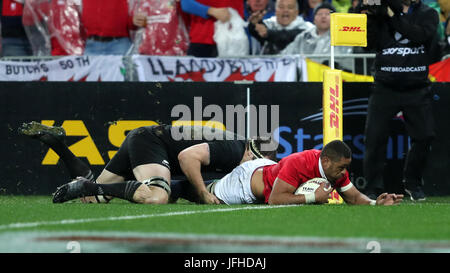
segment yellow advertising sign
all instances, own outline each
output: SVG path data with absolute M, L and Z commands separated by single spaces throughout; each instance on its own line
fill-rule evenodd
M 336 139 L 343 140 L 343 129 L 342 106 L 342 76 L 340 70 L 324 70 L 323 93 L 323 144 L 325 145 L 329 142 Z
M 331 46 L 356 46 L 367 47 L 367 16 L 364 14 L 333 13 L 332 13 L 331 18 L 330 24 Z
M 324 146 L 331 141 L 338 139 L 343 141 L 343 119 L 342 106 L 343 102 L 342 83 L 342 75 L 340 70 L 331 70 L 329 69 L 324 71 L 323 90 L 323 144 Z M 329 204 L 343 204 L 343 199 L 335 189 L 331 194 L 331 198 L 327 199 Z

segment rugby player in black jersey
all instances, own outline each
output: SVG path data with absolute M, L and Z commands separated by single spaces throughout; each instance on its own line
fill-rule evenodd
M 216 172 L 226 174 L 242 163 L 252 159 L 265 157 L 275 159 L 276 150 L 262 151 L 261 146 L 269 143 L 269 140 L 247 140 L 227 131 L 215 130 L 210 128 L 193 126 L 173 127 L 169 125 L 162 125 L 139 127 L 129 132 L 115 155 L 107 164 L 99 176 L 95 179 L 90 167 L 74 155 L 64 143 L 64 128 L 58 127 L 46 126 L 36 122 L 31 122 L 22 125 L 19 129 L 19 133 L 37 139 L 46 144 L 58 154 L 68 169 L 73 181 L 58 187 L 53 196 L 53 203 L 60 203 L 80 197 L 85 202 L 109 202 L 113 196 L 136 203 L 151 204 L 164 204 L 169 202 L 172 189 L 179 191 L 173 200 L 180 196 L 180 189 L 184 190 L 187 187 L 180 185 L 171 185 L 171 176 L 184 175 L 193 187 L 188 188 L 195 196 L 190 196 L 191 201 L 209 204 L 219 204 L 219 200 L 205 188 L 207 183 L 203 180 L 202 172 Z

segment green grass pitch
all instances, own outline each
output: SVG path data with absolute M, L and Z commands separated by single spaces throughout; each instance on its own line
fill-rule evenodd
M 139 205 L 116 199 L 108 204 L 83 204 L 79 202 L 52 205 L 50 196 L 0 196 L 0 252 L 63 252 L 77 251 L 82 252 L 212 252 L 216 253 L 227 252 L 313 252 L 416 252 L 450 252 L 450 197 L 429 197 L 426 201 L 418 203 L 405 200 L 401 205 L 387 207 L 377 206 L 321 205 L 286 206 L 250 205 L 200 205 L 181 200 L 175 204 L 163 205 Z

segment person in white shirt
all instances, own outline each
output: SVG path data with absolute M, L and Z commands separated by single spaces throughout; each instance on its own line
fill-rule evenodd
M 305 54 L 330 54 L 331 49 L 330 44 L 331 39 L 330 36 L 330 14 L 337 10 L 330 4 L 325 2 L 316 7 L 314 14 L 314 26 L 307 30 L 296 36 L 295 40 L 288 45 L 281 53 L 284 55 Z M 335 54 L 344 54 L 352 52 L 352 47 L 342 46 L 335 46 Z M 324 63 L 330 59 L 327 57 L 325 58 L 310 58 L 313 60 L 320 63 Z M 346 67 L 345 63 L 340 60 L 340 65 Z
M 261 54 L 269 55 L 278 54 L 290 43 L 294 40 L 297 35 L 313 27 L 313 25 L 309 22 L 304 21 L 302 17 L 298 16 L 298 2 L 295 0 L 276 0 L 276 7 L 275 16 L 265 19 L 255 24 L 254 22 L 250 22 L 249 27 L 250 34 L 256 38 L 263 46 Z

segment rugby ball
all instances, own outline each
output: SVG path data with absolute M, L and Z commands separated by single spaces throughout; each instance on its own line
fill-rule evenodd
M 331 186 L 327 179 L 321 178 L 313 178 L 303 183 L 298 187 L 294 193 L 296 195 L 303 194 L 314 193 L 317 189 L 322 183 L 326 183 L 327 184 L 325 188 L 325 189 L 329 189 Z

